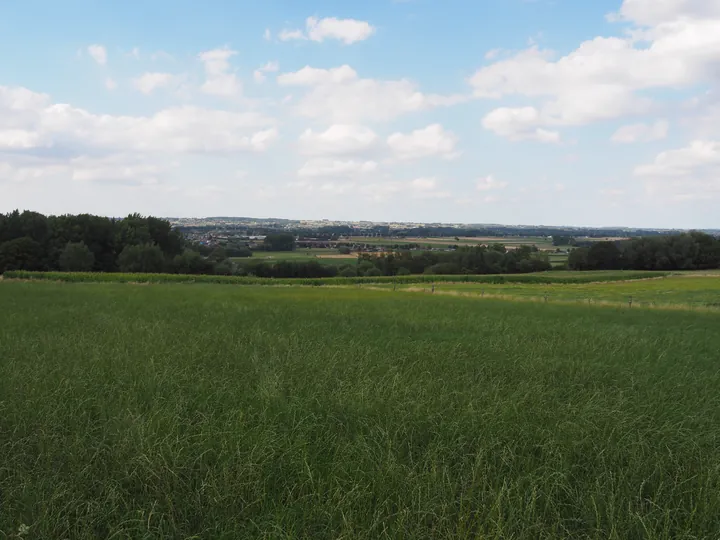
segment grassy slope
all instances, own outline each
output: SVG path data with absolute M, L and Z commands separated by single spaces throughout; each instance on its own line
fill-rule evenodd
M 22 523 L 30 525 L 32 538 L 369 538 L 711 538 L 716 535 L 720 508 L 720 386 L 718 317 L 713 314 L 635 311 L 488 301 L 346 289 L 313 289 L 163 285 L 4 283 L 0 283 L 0 526 L 6 537 Z

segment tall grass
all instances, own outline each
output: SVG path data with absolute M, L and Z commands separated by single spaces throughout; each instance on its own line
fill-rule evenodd
M 589 283 L 599 281 L 619 281 L 663 277 L 670 274 L 665 272 L 616 271 L 602 272 L 550 272 L 530 274 L 472 275 L 452 275 L 448 276 L 428 275 L 334 278 L 293 278 L 283 279 L 240 276 L 222 276 L 167 274 L 94 273 L 9 271 L 4 273 L 4 277 L 8 279 L 42 280 L 76 282 L 155 283 L 203 283 L 253 285 L 305 285 L 312 286 L 393 283 L 404 284 L 427 283 L 557 283 Z
M 509 303 L 349 289 L 183 286 L 129 287 L 125 285 L 0 281 L 0 538 L 12 537 L 22 524 L 30 528 L 25 538 L 380 539 L 412 538 L 475 539 L 678 539 L 717 538 L 720 509 L 720 386 L 718 316 L 710 314 L 589 309 L 584 307 Z

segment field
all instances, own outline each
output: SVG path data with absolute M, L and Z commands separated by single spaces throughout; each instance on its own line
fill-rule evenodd
M 451 294 L 490 297 L 504 297 L 512 299 L 531 299 L 544 301 L 581 302 L 616 304 L 632 304 L 637 307 L 652 307 L 675 306 L 691 308 L 707 308 L 720 309 L 720 276 L 700 276 L 689 274 L 652 279 L 589 283 L 542 284 L 538 283 L 506 283 L 502 284 L 462 283 L 410 284 L 399 285 L 399 289 L 430 291 L 440 294 Z M 387 288 L 398 287 L 390 284 L 380 285 Z
M 260 262 L 274 262 L 285 261 L 304 262 L 315 261 L 327 265 L 332 265 L 341 266 L 356 263 L 357 259 L 357 254 L 342 255 L 335 249 L 304 249 L 300 248 L 294 251 L 282 252 L 256 252 L 252 258 L 234 258 L 233 261 L 240 264 L 256 264 Z
M 171 284 L 75 283 L 6 280 L 0 284 L 0 538 L 15 538 L 20 526 L 30 527 L 24 538 L 90 538 L 534 539 L 717 538 L 720 510 L 720 371 L 718 367 L 720 313 L 494 300 L 349 288 L 268 287 Z M 637 286 L 670 280 L 632 282 Z M 625 287 L 622 281 L 604 287 Z

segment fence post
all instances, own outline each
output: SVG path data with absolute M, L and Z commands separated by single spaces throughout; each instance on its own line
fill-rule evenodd
M 633 297 L 631 295 L 629 298 L 629 308 L 632 308 L 633 301 Z

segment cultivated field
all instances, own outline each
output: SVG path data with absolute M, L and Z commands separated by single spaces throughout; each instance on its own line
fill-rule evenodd
M 720 309 L 720 276 L 686 274 L 646 279 L 630 279 L 626 281 L 609 281 L 593 283 L 507 283 L 501 284 L 467 283 L 405 284 L 397 286 L 389 284 L 380 284 L 381 287 L 412 291 L 420 291 L 480 297 L 505 297 L 509 299 L 531 299 L 541 301 L 584 302 L 614 304 L 631 304 L 636 307 L 655 307 L 672 306 L 703 309 Z
M 26 282 L 0 281 L 0 538 L 15 538 L 21 524 L 30 527 L 24 538 L 239 538 L 648 539 L 717 538 L 720 509 L 720 369 L 720 313 L 673 310 L 653 310 L 507 301 L 361 289 L 154 284 Z M 632 282 L 637 286 L 674 281 L 659 280 Z
M 297 250 L 285 252 L 256 252 L 252 258 L 234 258 L 233 261 L 240 264 L 250 264 L 262 262 L 276 262 L 283 261 L 304 262 L 315 261 L 323 264 L 341 266 L 353 263 L 357 261 L 358 255 L 355 253 L 347 255 L 341 254 L 338 250 L 324 248 L 304 249 L 298 248 Z

